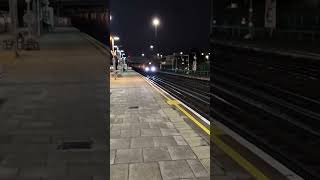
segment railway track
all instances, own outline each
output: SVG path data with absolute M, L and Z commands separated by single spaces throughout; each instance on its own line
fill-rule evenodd
M 280 161 L 298 174 L 306 179 L 320 179 L 320 111 L 320 103 L 318 87 L 316 87 L 320 79 L 319 68 L 320 70 L 320 62 L 310 60 L 288 59 L 288 57 L 278 58 L 272 59 L 270 55 L 264 56 L 260 54 L 250 53 L 251 57 L 246 56 L 247 52 L 235 51 L 234 55 L 217 57 L 215 62 L 212 65 L 214 76 L 213 82 L 210 86 L 213 94 L 211 101 L 215 107 L 210 109 L 214 118 L 220 121 Z

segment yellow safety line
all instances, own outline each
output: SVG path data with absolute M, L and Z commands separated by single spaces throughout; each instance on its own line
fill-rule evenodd
M 256 168 L 248 161 L 221 140 L 218 136 L 220 135 L 224 135 L 225 133 L 219 128 L 217 126 L 211 125 L 214 131 L 213 136 L 214 140 L 213 142 L 224 152 L 229 156 L 242 167 L 254 177 L 258 180 L 271 180 L 263 174 L 260 170 Z M 193 116 L 180 106 L 180 104 L 177 100 L 171 99 L 168 97 L 162 92 L 157 88 L 152 85 L 161 95 L 167 99 L 167 103 L 176 107 L 204 131 L 209 135 L 210 135 L 210 130 L 203 125 L 193 117 Z
M 179 105 L 180 103 L 176 100 L 171 100 L 167 101 L 168 104 L 173 105 L 176 107 L 183 113 L 191 120 L 197 125 L 204 131 L 209 135 L 210 135 L 210 130 L 203 125 L 198 121 L 189 113 Z
M 269 178 L 264 175 L 260 170 L 256 168 L 248 161 L 235 151 L 229 146 L 223 142 L 220 138 L 215 135 L 213 135 L 214 141 L 215 144 L 229 156 L 235 161 L 248 172 L 254 177 L 258 180 L 269 180 Z

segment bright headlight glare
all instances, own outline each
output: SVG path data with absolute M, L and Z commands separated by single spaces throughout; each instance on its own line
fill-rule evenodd
M 145 70 L 147 72 L 151 69 L 148 67 L 146 67 Z
M 156 71 L 156 67 L 152 66 L 151 69 L 152 72 L 155 72 Z

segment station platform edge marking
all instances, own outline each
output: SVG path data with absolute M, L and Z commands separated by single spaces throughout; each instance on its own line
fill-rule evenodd
M 215 133 L 213 133 L 213 138 L 216 138 L 215 139 L 214 143 L 230 157 L 236 162 L 250 174 L 258 180 L 271 180 L 267 177 L 258 169 L 247 160 L 229 146 L 222 141 L 218 136 L 224 134 L 222 130 L 221 130 L 216 126 L 213 127 L 218 131 Z M 210 130 L 203 125 L 197 120 L 189 113 L 181 107 L 179 102 L 175 99 L 171 99 L 163 93 L 164 91 L 167 95 L 168 93 L 164 90 L 148 80 L 147 78 L 143 77 L 144 80 L 152 87 L 156 90 L 166 99 L 168 104 L 176 107 L 191 120 L 197 125 L 205 132 L 209 135 L 210 135 Z
M 170 105 L 172 105 L 176 107 L 191 120 L 205 132 L 209 135 L 210 135 L 210 130 L 203 125 L 197 120 L 189 113 L 179 105 L 181 104 L 176 100 L 170 100 L 166 102 Z

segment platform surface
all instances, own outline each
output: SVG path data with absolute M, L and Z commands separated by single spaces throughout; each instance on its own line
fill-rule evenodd
M 14 64 L 6 65 L 4 74 L 0 80 L 0 179 L 46 179 L 91 180 L 95 178 L 106 176 L 107 145 L 106 141 L 107 125 L 106 121 L 108 98 L 107 94 L 108 88 L 106 69 L 108 62 L 108 57 L 95 48 L 80 32 L 73 28 L 59 28 L 52 33 L 44 35 L 40 38 L 40 51 L 29 51 L 19 52 L 20 57 L 16 59 Z M 84 142 L 93 141 L 91 148 L 62 150 L 59 146 L 63 143 Z
M 209 180 L 210 162 L 210 147 L 207 141 L 188 125 L 186 117 L 167 103 L 160 93 L 152 87 L 139 75 L 135 72 L 131 71 L 126 73 L 121 77 L 116 80 L 112 79 L 111 84 L 111 151 L 110 155 L 111 175 L 111 180 L 189 180 L 193 179 L 204 180 Z

